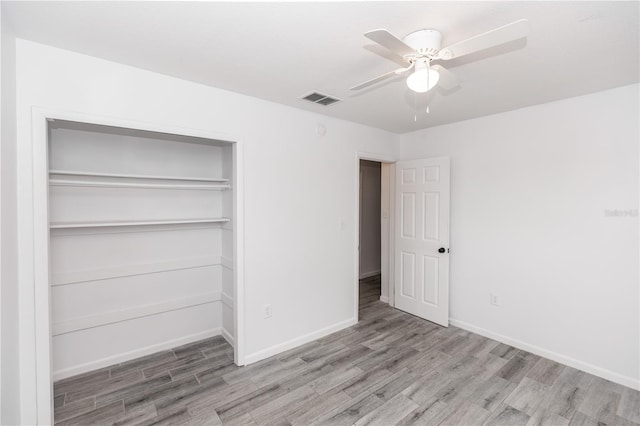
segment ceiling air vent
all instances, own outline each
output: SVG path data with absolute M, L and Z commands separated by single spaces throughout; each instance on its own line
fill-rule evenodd
M 302 97 L 301 99 L 326 106 L 333 104 L 341 100 L 327 95 L 316 92 L 314 92 Z

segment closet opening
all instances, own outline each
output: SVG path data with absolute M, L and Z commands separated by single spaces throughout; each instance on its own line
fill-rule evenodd
M 172 367 L 195 367 L 198 356 L 208 358 L 203 345 L 216 345 L 215 359 L 243 366 L 241 300 L 241 271 L 242 235 L 240 152 L 234 139 L 166 126 L 119 127 L 117 122 L 71 114 L 34 113 L 33 166 L 34 243 L 33 260 L 35 291 L 34 330 L 36 349 L 36 395 L 39 422 L 53 423 L 53 412 L 67 404 L 80 405 L 78 398 L 95 395 L 156 377 L 155 373 L 138 368 L 139 361 L 159 366 L 168 375 Z M 70 395 L 68 389 L 83 389 L 78 395 Z

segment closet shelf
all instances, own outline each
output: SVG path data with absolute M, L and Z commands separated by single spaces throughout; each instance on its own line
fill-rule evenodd
M 228 222 L 232 219 L 223 217 L 217 218 L 190 219 L 178 220 L 161 220 L 119 221 L 97 222 L 54 222 L 50 223 L 50 229 L 98 228 L 115 227 L 145 226 L 160 225 L 200 224 L 213 223 L 223 223 Z
M 223 190 L 230 189 L 230 185 L 228 183 L 206 184 L 198 184 L 194 185 L 184 184 L 169 184 L 141 183 L 119 182 L 77 181 L 79 180 L 50 179 L 48 183 L 52 186 L 83 187 L 121 188 L 157 189 L 170 189 L 193 190 Z
M 214 182 L 225 183 L 229 182 L 229 179 L 221 178 L 184 177 L 176 176 L 152 175 L 127 174 L 109 173 L 86 172 L 80 171 L 58 170 L 52 170 L 49 171 L 50 175 L 84 176 L 91 177 L 119 178 L 142 179 L 184 181 Z

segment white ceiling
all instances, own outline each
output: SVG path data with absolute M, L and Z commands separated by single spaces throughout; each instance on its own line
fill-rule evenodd
M 271 3 L 203 2 L 3 2 L 3 11 L 19 37 L 248 95 L 400 133 L 514 109 L 639 82 L 639 2 L 521 2 L 407 2 L 387 1 Z M 526 17 L 531 27 L 528 38 L 442 64 L 460 77 L 461 87 L 447 94 L 437 88 L 428 95 L 417 95 L 418 117 L 414 123 L 414 94 L 407 89 L 403 77 L 398 77 L 357 93 L 350 92 L 349 87 L 398 67 L 385 51 L 363 36 L 367 30 L 385 28 L 400 37 L 420 28 L 435 28 L 442 32 L 444 46 L 508 23 Z M 313 90 L 342 98 L 343 102 L 325 107 L 298 99 Z M 424 112 L 428 101 L 431 113 Z

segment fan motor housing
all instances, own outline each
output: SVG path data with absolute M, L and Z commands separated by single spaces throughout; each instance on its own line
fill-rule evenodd
M 401 40 L 422 55 L 432 55 L 438 52 L 441 46 L 441 34 L 439 31 L 432 29 L 423 29 L 410 33 Z

